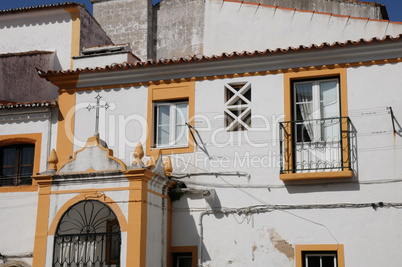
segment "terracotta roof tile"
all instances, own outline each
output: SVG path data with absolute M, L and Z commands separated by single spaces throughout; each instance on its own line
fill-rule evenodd
M 3 57 L 21 56 L 31 55 L 42 54 L 48 54 L 55 53 L 52 51 L 43 51 L 36 50 L 32 51 L 22 52 L 18 52 L 10 53 L 0 54 L 0 58 Z
M 54 4 L 46 5 L 42 5 L 26 7 L 9 9 L 7 10 L 0 10 L 0 15 L 4 14 L 13 13 L 25 12 L 32 11 L 47 9 L 51 9 L 69 6 L 83 6 L 85 5 L 73 2 L 67 2 L 63 3 Z
M 25 102 L 25 103 L 10 101 L 4 100 L 0 100 L 0 110 L 4 109 L 21 108 L 25 107 L 26 108 L 45 107 L 56 107 L 58 104 L 56 100 L 44 101 L 46 100 L 41 101 Z
M 99 72 L 130 69 L 135 69 L 156 66 L 177 64 L 193 62 L 212 61 L 220 60 L 229 58 L 250 57 L 262 55 L 266 55 L 279 54 L 293 52 L 327 49 L 339 47 L 354 46 L 366 44 L 386 42 L 387 40 L 394 41 L 398 41 L 402 40 L 402 34 L 398 35 L 400 36 L 394 37 L 388 35 L 383 38 L 373 38 L 369 40 L 361 39 L 355 41 L 349 40 L 342 42 L 338 42 L 330 43 L 326 42 L 319 45 L 313 44 L 309 46 L 305 46 L 301 45 L 297 47 L 279 48 L 271 50 L 270 48 L 262 51 L 257 50 L 252 52 L 245 51 L 241 52 L 223 53 L 220 55 L 207 56 L 199 54 L 193 56 L 175 57 L 168 59 L 162 58 L 156 61 L 154 60 L 150 60 L 143 62 L 129 63 L 125 62 L 120 64 L 115 63 L 105 67 L 87 68 L 82 69 L 53 71 L 51 70 L 45 71 L 37 69 L 40 77 L 44 78 L 58 76 L 75 75 L 80 73 Z

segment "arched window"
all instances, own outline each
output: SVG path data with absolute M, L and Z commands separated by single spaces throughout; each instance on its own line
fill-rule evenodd
M 58 225 L 54 239 L 53 267 L 63 267 L 67 266 L 72 267 L 90 266 L 97 267 L 105 266 L 115 267 L 120 266 L 120 253 L 121 235 L 119 223 L 113 211 L 106 205 L 101 202 L 93 200 L 86 200 L 78 203 L 68 209 L 62 217 Z

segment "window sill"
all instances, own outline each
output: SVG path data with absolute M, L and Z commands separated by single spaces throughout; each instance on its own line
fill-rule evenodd
M 0 187 L 0 193 L 5 193 L 22 192 L 34 192 L 38 191 L 38 186 L 36 185 L 23 185 L 19 186 L 4 186 Z
M 304 173 L 292 173 L 280 174 L 280 179 L 283 181 L 294 181 L 307 180 L 328 179 L 350 178 L 354 177 L 353 176 L 353 171 L 349 170 L 345 170 L 343 171 L 326 172 Z

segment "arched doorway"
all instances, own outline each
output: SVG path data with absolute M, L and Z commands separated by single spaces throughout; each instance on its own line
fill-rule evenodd
M 62 267 L 66 266 L 73 267 L 89 266 L 94 267 L 108 266 L 112 267 L 116 266 L 120 266 L 120 251 L 121 237 L 120 226 L 115 214 L 108 206 L 101 202 L 94 200 L 85 200 L 78 203 L 68 209 L 61 218 L 54 237 L 53 267 Z

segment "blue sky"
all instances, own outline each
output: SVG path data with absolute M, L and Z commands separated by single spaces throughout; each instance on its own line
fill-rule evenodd
M 19 0 L 15 1 L 5 0 L 0 0 L 0 10 L 21 7 L 35 6 L 39 5 L 57 3 L 61 2 L 63 1 L 51 0 Z M 402 21 L 402 0 L 376 0 L 376 2 L 386 5 L 390 19 L 390 20 L 395 21 Z M 85 4 L 86 8 L 92 13 L 92 5 L 90 0 L 77 0 L 73 2 Z M 374 0 L 364 0 L 367 2 L 374 2 Z M 154 3 L 162 0 L 152 0 Z M 71 2 L 74 0 L 70 0 Z

